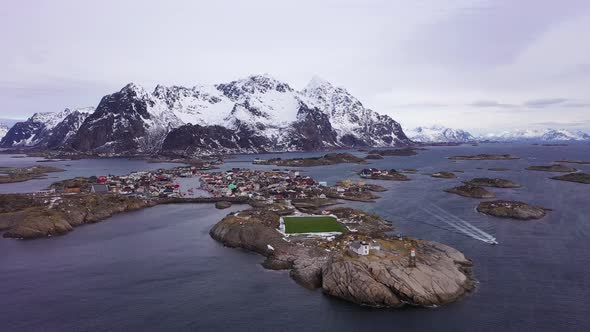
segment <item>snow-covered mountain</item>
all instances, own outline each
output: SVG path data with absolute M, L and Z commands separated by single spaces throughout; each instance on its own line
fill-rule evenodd
M 0 141 L 0 147 L 4 148 L 23 147 L 54 148 L 58 147 L 65 143 L 78 129 L 86 118 L 94 109 L 90 108 L 67 108 L 60 112 L 46 112 L 36 113 L 25 121 L 16 123 L 13 127 L 8 130 L 6 134 Z
M 544 141 L 548 142 L 555 141 L 577 141 L 590 140 L 590 135 L 580 131 L 572 131 L 564 129 L 554 130 L 556 129 L 527 129 L 525 130 L 514 130 L 484 135 L 479 138 L 480 140 L 503 141 Z
M 6 135 L 10 128 L 6 125 L 2 123 L 0 123 L 0 140 Z
M 432 126 L 430 127 L 418 127 L 407 132 L 407 134 L 411 140 L 418 142 L 433 143 L 444 143 L 448 142 L 457 143 L 472 142 L 476 140 L 474 136 L 468 132 L 460 129 L 454 129 L 441 126 Z
M 388 116 L 381 115 L 367 108 L 343 88 L 338 88 L 325 81 L 314 79 L 301 91 L 296 91 L 286 83 L 281 82 L 267 75 L 257 75 L 226 83 L 207 86 L 200 85 L 189 88 L 177 86 L 167 87 L 158 85 L 152 93 L 135 84 L 131 83 L 118 92 L 103 97 L 95 112 L 89 116 L 68 142 L 73 149 L 80 151 L 112 154 L 162 152 L 180 154 L 313 150 L 341 147 L 370 146 L 392 146 L 410 143 L 399 124 Z

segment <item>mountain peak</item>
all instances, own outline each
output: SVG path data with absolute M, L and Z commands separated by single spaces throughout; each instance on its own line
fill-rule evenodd
M 147 96 L 147 93 L 145 89 L 141 86 L 133 82 L 130 82 L 122 88 L 120 92 L 126 94 L 133 94 L 139 96 Z
M 330 82 L 316 75 L 315 74 L 310 81 L 304 89 L 305 90 L 317 90 L 315 89 L 328 90 L 333 89 L 334 87 Z

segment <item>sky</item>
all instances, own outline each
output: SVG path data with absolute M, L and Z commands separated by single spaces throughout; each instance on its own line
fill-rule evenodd
M 558 128 L 590 130 L 590 0 L 444 0 L 296 0 L 134 1 L 24 0 L 4 3 L 0 8 L 0 118 L 25 119 L 34 112 L 59 111 L 67 107 L 97 106 L 102 96 L 117 91 L 130 81 L 151 89 L 157 84 L 188 86 L 226 82 L 254 74 L 267 73 L 299 90 L 315 75 L 345 88 L 374 111 L 392 116 L 406 128 L 436 124 L 483 133 L 521 128 Z

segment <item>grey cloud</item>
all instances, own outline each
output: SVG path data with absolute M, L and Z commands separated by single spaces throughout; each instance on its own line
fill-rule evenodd
M 403 104 L 393 105 L 393 107 L 400 108 L 431 108 L 448 107 L 452 105 L 442 103 L 432 102 L 424 102 L 422 103 L 411 103 Z
M 561 122 L 557 121 L 553 121 L 541 122 L 533 123 L 533 125 L 548 127 L 584 127 L 590 125 L 590 119 L 586 119 L 586 120 L 573 121 Z
M 573 108 L 590 108 L 590 102 L 570 102 L 563 105 L 564 107 Z
M 517 107 L 517 105 L 510 104 L 497 102 L 497 101 L 486 100 L 482 100 L 480 101 L 476 101 L 470 104 L 469 105 L 469 106 L 480 107 L 489 107 L 506 108 L 510 108 Z
M 568 99 L 566 98 L 546 98 L 544 99 L 538 99 L 530 100 L 524 103 L 524 106 L 535 108 L 542 108 L 548 106 L 560 104 L 562 104 L 568 101 Z

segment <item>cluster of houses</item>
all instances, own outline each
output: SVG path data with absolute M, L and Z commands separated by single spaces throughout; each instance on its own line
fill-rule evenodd
M 96 183 L 92 183 L 90 191 L 94 193 L 114 193 L 122 195 L 133 195 L 151 198 L 181 197 L 180 186 L 176 182 L 177 178 L 182 177 L 193 177 L 199 172 L 200 168 L 194 167 L 179 167 L 172 169 L 159 169 L 155 171 L 142 171 L 134 172 L 124 176 L 110 175 L 97 177 Z
M 391 170 L 381 170 L 374 168 L 364 168 L 359 174 L 361 178 L 372 178 L 382 176 L 387 176 L 392 174 L 393 173 L 397 173 L 397 171 L 393 169 Z
M 277 170 L 271 171 L 253 170 L 235 168 L 224 172 L 212 172 L 199 174 L 201 181 L 201 188 L 207 191 L 214 197 L 237 197 L 244 196 L 256 199 L 265 200 L 269 199 L 274 200 L 287 199 L 322 198 L 326 197 L 323 192 L 328 183 L 322 182 L 317 182 L 313 179 L 307 176 L 300 175 L 299 171 L 283 171 Z

